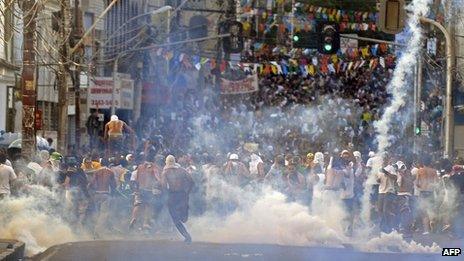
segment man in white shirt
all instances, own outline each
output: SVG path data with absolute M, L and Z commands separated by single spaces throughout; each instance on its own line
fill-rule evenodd
M 391 165 L 389 165 L 384 168 L 377 174 L 379 182 L 379 193 L 378 206 L 380 218 L 380 228 L 382 232 L 389 233 L 394 228 L 395 218 L 394 204 L 396 199 L 396 187 L 397 173 L 396 169 Z
M 6 165 L 7 158 L 5 153 L 0 151 L 0 200 L 8 197 L 11 193 L 11 182 L 13 182 L 17 177 L 12 167 Z
M 355 182 L 354 163 L 349 161 L 351 159 L 351 155 L 348 151 L 344 150 L 341 155 L 344 160 L 343 173 L 344 171 L 343 184 L 344 184 L 343 189 L 341 193 L 341 198 L 343 202 L 348 215 L 346 221 L 348 226 L 344 229 L 349 237 L 352 233 L 353 226 L 354 208 L 354 195 L 355 197 L 354 188 Z
M 377 173 L 381 172 L 383 161 L 382 163 L 382 159 L 380 156 L 376 155 L 371 151 L 369 154 L 370 158 L 367 160 L 366 164 L 366 168 L 367 184 L 372 186 L 371 201 L 371 203 L 376 203 L 378 199 L 378 193 L 379 183 L 376 177 Z M 370 178 L 374 173 L 374 177 Z

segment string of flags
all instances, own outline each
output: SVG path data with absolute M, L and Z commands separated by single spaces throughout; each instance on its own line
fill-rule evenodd
M 271 5 L 267 8 L 252 8 L 252 0 L 246 0 L 242 2 L 241 7 L 246 18 L 242 21 L 245 35 L 254 28 L 252 17 L 258 17 L 257 31 L 263 33 L 268 33 L 275 25 L 281 33 L 286 30 L 289 31 L 293 29 L 296 32 L 303 30 L 307 31 L 314 30 L 317 21 L 327 21 L 339 23 L 340 32 L 355 31 L 378 31 L 376 24 L 378 17 L 378 12 L 370 12 L 346 10 L 317 6 L 305 3 L 296 3 L 294 7 L 296 11 L 293 14 L 288 12 L 283 14 L 278 14 L 272 11 Z M 284 4 L 277 1 L 277 5 Z
M 227 69 L 234 70 L 240 70 L 247 74 L 254 73 L 261 75 L 282 75 L 295 74 L 310 75 L 335 73 L 335 74 L 347 72 L 361 68 L 366 68 L 373 70 L 379 67 L 386 69 L 394 67 L 396 57 L 392 54 L 387 54 L 380 56 L 375 55 L 368 51 L 373 49 L 368 47 L 364 47 L 358 49 L 354 48 L 348 55 L 327 55 L 315 54 L 312 56 L 304 56 L 300 58 L 288 58 L 277 61 L 273 61 L 257 63 L 228 61 L 224 60 L 217 61 L 216 59 L 202 57 L 195 55 L 191 55 L 184 53 L 177 53 L 171 50 L 164 50 L 161 48 L 151 53 L 152 59 L 156 61 L 162 58 L 169 62 L 171 70 L 173 73 L 179 70 L 199 70 L 204 67 L 211 69 L 217 68 L 223 74 Z M 379 49 L 379 46 L 373 48 Z

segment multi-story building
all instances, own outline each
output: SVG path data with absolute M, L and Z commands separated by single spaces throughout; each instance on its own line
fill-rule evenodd
M 14 11 L 14 2 L 11 0 L 6 1 L 0 1 L 0 10 L 2 10 L 2 14 L 0 16 L 0 130 L 11 132 L 15 131 L 14 115 L 15 109 L 15 88 L 19 74 L 20 68 L 16 63 L 15 53 L 17 55 L 16 49 L 21 49 L 18 47 L 17 34 L 15 33 L 16 21 Z M 18 128 L 21 126 L 15 126 Z

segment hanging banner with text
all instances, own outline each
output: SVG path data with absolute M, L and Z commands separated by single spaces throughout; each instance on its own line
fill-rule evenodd
M 239 94 L 250 93 L 258 91 L 258 78 L 257 74 L 253 74 L 255 75 L 248 76 L 242 80 L 232 81 L 226 79 L 222 79 L 221 86 L 221 94 Z
M 112 104 L 113 96 L 113 77 L 96 77 L 90 81 L 89 90 L 89 104 L 90 108 L 95 109 L 107 109 L 111 108 Z M 130 76 L 123 74 L 116 74 L 116 84 L 114 92 L 114 99 L 116 108 L 133 110 L 133 103 L 134 81 L 130 79 Z

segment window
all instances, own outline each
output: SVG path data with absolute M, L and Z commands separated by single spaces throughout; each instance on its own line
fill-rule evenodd
M 94 22 L 94 15 L 93 13 L 85 12 L 84 14 L 83 25 L 86 32 L 93 24 Z

